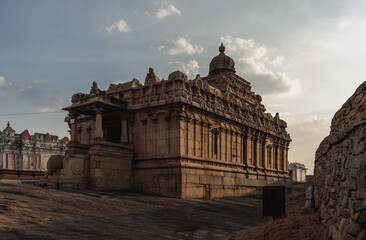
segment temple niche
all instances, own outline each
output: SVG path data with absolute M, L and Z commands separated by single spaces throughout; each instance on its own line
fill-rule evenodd
M 119 84 L 111 84 L 107 91 L 100 90 L 95 82 L 89 94 L 77 93 L 72 96 L 72 105 L 63 109 L 70 113 L 66 119 L 71 131 L 71 141 L 63 163 L 63 168 L 48 178 L 50 183 L 73 187 L 88 187 L 99 190 L 128 190 L 181 198 L 214 198 L 244 195 L 258 187 L 278 182 L 289 182 L 288 161 L 288 154 L 290 138 L 286 130 L 287 125 L 277 114 L 273 117 L 270 113 L 266 113 L 260 96 L 251 91 L 251 83 L 235 74 L 235 62 L 225 54 L 225 48 L 222 44 L 219 48 L 219 55 L 212 59 L 208 76 L 202 77 L 198 75 L 190 81 L 183 72 L 177 71 L 170 74 L 167 80 L 161 79 L 150 69 L 143 84 L 136 80 Z

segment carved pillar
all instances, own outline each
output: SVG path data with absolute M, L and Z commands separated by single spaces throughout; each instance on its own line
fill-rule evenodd
M 21 158 L 20 159 L 21 163 L 20 161 L 21 164 L 20 169 L 23 170 L 24 169 L 23 158 L 23 152 L 21 152 Z
M 17 154 L 13 153 L 13 166 L 15 170 L 16 168 L 16 155 Z
M 189 151 L 189 120 L 190 122 L 189 117 L 186 118 L 185 131 L 185 154 L 188 155 Z
M 256 147 L 256 141 L 254 137 L 252 135 L 251 140 L 251 164 L 252 166 L 256 166 L 256 153 L 255 155 L 256 151 L 255 153 Z
M 129 142 L 128 139 L 128 130 L 127 119 L 123 118 L 125 119 L 122 119 L 121 124 L 121 131 L 120 142 L 124 144 L 128 143 Z
M 82 126 L 81 131 L 81 135 L 80 142 L 83 144 L 88 144 L 89 142 L 89 138 L 88 131 L 86 126 Z
M 258 140 L 255 136 L 255 138 L 253 138 L 253 165 L 257 167 L 258 165 Z
M 101 110 L 97 110 L 96 113 L 95 131 L 95 135 L 94 138 L 97 139 L 103 139 L 103 130 L 102 125 L 103 127 L 102 118 L 102 112 Z
M 275 145 L 274 153 L 275 161 L 275 165 L 274 163 L 275 166 L 274 167 L 277 171 L 279 168 L 278 163 L 279 157 L 278 159 L 279 155 L 278 147 L 279 146 Z
M 258 138 L 257 143 L 257 166 L 259 167 L 263 167 L 262 164 L 263 163 L 262 160 L 262 141 L 263 143 L 262 139 Z
M 246 165 L 247 167 L 248 163 L 248 137 L 247 135 L 243 135 L 242 138 L 243 138 L 242 141 L 242 163 Z
M 169 116 L 165 116 L 166 126 L 166 130 L 167 146 L 167 150 L 166 154 L 171 155 L 172 153 L 171 140 L 172 142 L 171 135 L 171 117 Z
M 238 134 L 239 133 L 235 132 L 235 144 L 234 142 L 235 148 L 235 161 L 237 164 L 238 160 L 238 146 L 239 148 Z
M 232 162 L 233 162 L 233 131 L 230 131 L 230 149 L 229 153 L 230 153 L 229 157 L 229 161 Z
M 211 134 L 212 146 L 211 152 L 212 154 L 212 158 L 217 159 L 217 134 L 216 130 L 212 130 Z
M 267 157 L 266 144 L 266 140 L 264 137 L 262 144 L 262 164 L 263 168 L 267 168 L 268 156 Z
M 41 152 L 40 151 L 39 158 L 39 170 L 41 170 L 42 162 Z
M 151 117 L 152 129 L 152 142 L 149 143 L 152 143 L 152 151 L 151 153 L 154 157 L 159 155 L 159 152 L 157 148 L 158 131 L 158 123 L 159 119 L 156 117 L 152 118 Z
M 286 166 L 285 170 L 288 171 L 288 163 L 289 165 L 288 158 L 288 153 L 289 149 L 287 146 L 285 149 L 285 158 Z
M 222 152 L 222 148 L 221 150 L 222 146 L 222 129 L 220 126 L 218 136 L 219 137 L 219 141 L 218 146 L 219 144 L 218 151 L 218 159 L 221 160 L 222 158 L 221 156 Z
M 252 136 L 248 135 L 247 138 L 247 155 L 246 153 L 247 159 L 247 165 L 253 165 L 253 154 L 252 150 L 253 140 Z
M 9 155 L 10 154 L 6 153 L 6 169 L 9 169 Z
M 224 160 L 227 161 L 227 144 L 228 146 L 227 142 L 228 138 L 227 139 L 227 134 L 228 130 L 226 129 L 224 129 L 225 134 L 223 135 L 225 135 L 224 138 L 224 157 L 225 155 Z
M 285 171 L 286 171 L 286 159 L 285 152 L 286 154 L 285 149 L 285 147 L 283 147 L 281 148 L 282 154 L 281 153 L 282 157 L 281 155 L 282 159 L 282 166 L 283 164 L 282 170 Z
M 207 127 L 207 157 L 210 158 L 210 125 L 208 122 Z
M 238 142 L 237 145 L 238 151 L 237 149 L 238 155 L 238 161 L 239 163 L 243 163 L 242 154 L 242 139 L 243 141 L 242 134 L 240 133 L 238 133 L 237 138 Z
M 193 155 L 196 156 L 196 138 L 197 140 L 196 135 L 196 127 L 197 121 L 195 118 L 193 121 Z
M 200 139 L 201 143 L 201 157 L 204 157 L 204 124 L 202 121 L 201 123 L 200 127 L 201 125 L 200 134 L 201 132 L 200 136 L 201 135 Z

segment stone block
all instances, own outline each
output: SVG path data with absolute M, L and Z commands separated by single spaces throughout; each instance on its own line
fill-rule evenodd
M 358 235 L 361 231 L 363 229 L 361 225 L 356 222 L 352 220 L 351 220 L 350 224 L 347 225 L 345 229 L 345 231 L 349 234 L 350 234 L 355 237 L 359 236 Z
M 366 197 L 366 189 L 358 189 L 358 190 L 352 193 L 352 197 L 358 199 L 365 199 Z
M 366 228 L 366 209 L 364 209 L 360 211 L 357 216 L 355 220 L 364 228 Z
M 362 209 L 363 201 L 361 200 L 352 200 L 352 210 L 355 212 L 357 212 L 361 210 Z
M 366 238 L 366 231 L 364 228 L 359 234 L 357 237 L 357 240 L 365 240 Z

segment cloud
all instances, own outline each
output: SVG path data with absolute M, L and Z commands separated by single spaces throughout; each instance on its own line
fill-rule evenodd
M 162 45 L 160 45 L 157 49 L 160 51 L 164 49 L 166 47 Z
M 193 75 L 191 76 L 198 74 L 198 71 L 200 67 L 198 64 L 199 63 L 195 60 L 191 60 L 187 63 L 179 62 L 180 61 L 173 62 L 169 62 L 168 64 L 176 67 L 183 72 L 188 75 Z
M 5 77 L 1 76 L 0 77 L 0 87 L 6 84 L 6 80 Z
M 121 19 L 122 20 L 118 20 L 120 21 L 114 23 L 110 26 L 108 26 L 105 28 L 107 32 L 111 33 L 115 31 L 116 30 L 120 32 L 128 32 L 132 31 L 131 27 L 127 24 L 127 22 Z
M 178 37 L 177 40 L 173 41 L 172 47 L 164 53 L 171 55 L 175 55 L 184 53 L 190 55 L 195 54 L 199 54 L 203 52 L 205 50 L 204 47 L 197 45 L 195 45 L 191 44 L 189 39 L 182 37 Z M 161 48 L 162 49 L 166 46 L 161 46 L 157 49 Z
M 161 7 L 159 8 L 155 14 L 155 16 L 159 19 L 163 19 L 168 16 L 171 15 L 175 14 L 177 15 L 181 15 L 181 11 L 174 6 L 174 5 L 166 3 L 168 2 L 163 2 Z
M 48 111 L 47 112 L 60 110 L 64 105 L 64 103 L 60 92 L 56 90 L 51 90 L 46 86 L 47 82 L 46 80 L 33 80 L 28 82 L 20 81 L 16 81 L 12 84 L 9 82 L 1 86 L 0 91 L 0 100 L 5 99 L 10 102 L 16 102 L 21 105 L 32 106 L 42 112 Z M 0 84 L 3 80 L 1 79 L 3 78 L 5 82 L 5 78 L 0 77 Z
M 344 29 L 345 28 L 353 23 L 353 19 L 352 18 L 348 18 L 343 16 L 337 19 L 336 20 L 336 24 L 340 29 Z
M 33 83 L 38 85 L 39 84 L 45 84 L 47 81 L 43 79 L 38 79 L 40 80 L 34 80 L 32 81 Z
M 291 77 L 285 72 L 281 70 L 285 67 L 285 56 L 279 56 L 271 57 L 267 49 L 264 45 L 260 45 L 251 39 L 248 40 L 240 38 L 235 38 L 231 36 L 225 36 L 220 38 L 226 47 L 226 51 L 234 60 L 236 64 L 236 70 L 250 81 L 262 95 L 281 94 L 297 94 L 300 90 L 300 80 Z

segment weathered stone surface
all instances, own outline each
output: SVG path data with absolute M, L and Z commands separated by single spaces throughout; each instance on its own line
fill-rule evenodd
M 320 217 L 333 231 L 332 239 L 364 239 L 365 231 L 364 231 L 366 219 L 366 201 L 365 176 L 366 154 L 365 150 L 366 130 L 365 111 L 366 113 L 366 82 L 364 82 L 335 115 L 332 121 L 330 135 L 322 141 L 316 153 L 314 176 L 315 179 L 314 184 L 315 189 L 314 194 L 316 207 L 320 209 Z
M 62 155 L 54 155 L 50 157 L 47 162 L 47 174 L 51 174 L 58 170 L 61 170 L 63 166 L 63 160 L 64 156 Z

